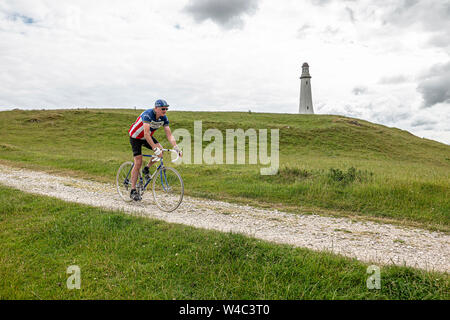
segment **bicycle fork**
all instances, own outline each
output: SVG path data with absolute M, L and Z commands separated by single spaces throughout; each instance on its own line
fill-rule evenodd
M 169 192 L 171 189 L 168 183 L 166 175 L 166 170 L 164 169 L 163 168 L 160 172 L 161 183 L 165 192 Z

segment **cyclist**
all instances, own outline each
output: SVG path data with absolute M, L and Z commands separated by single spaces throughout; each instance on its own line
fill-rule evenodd
M 169 121 L 166 114 L 169 106 L 165 100 L 160 99 L 155 101 L 155 106 L 153 109 L 149 109 L 140 114 L 136 121 L 131 126 L 128 132 L 130 137 L 130 145 L 131 143 L 134 159 L 134 165 L 131 174 L 131 180 L 132 188 L 130 194 L 130 198 L 137 202 L 142 199 L 136 188 L 136 184 L 139 172 L 142 165 L 142 145 L 154 151 L 155 155 L 161 158 L 163 155 L 162 146 L 153 136 L 154 132 L 160 127 L 163 126 L 168 140 L 181 157 L 182 153 L 177 145 L 175 139 L 172 134 L 169 125 Z M 152 158 L 143 170 L 143 174 L 148 177 L 149 173 L 149 167 L 155 162 Z

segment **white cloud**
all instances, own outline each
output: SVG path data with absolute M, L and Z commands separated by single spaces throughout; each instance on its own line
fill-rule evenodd
M 432 73 L 434 65 L 444 66 L 449 61 L 448 26 L 448 1 L 436 1 L 429 5 L 427 1 L 360 1 L 286 0 L 282 2 L 263 0 L 248 2 L 249 6 L 218 8 L 212 0 L 129 1 L 109 0 L 88 1 L 26 0 L 7 0 L 0 3 L 0 108 L 54 108 L 83 106 L 100 107 L 150 107 L 157 98 L 164 98 L 177 110 L 228 110 L 295 113 L 298 109 L 300 68 L 304 61 L 310 65 L 313 98 L 316 113 L 339 113 L 422 133 L 449 144 L 447 128 L 440 119 L 446 119 L 449 106 L 444 88 L 439 87 L 440 79 L 446 80 L 446 73 Z M 430 117 L 428 123 L 420 125 L 417 115 Z M 422 109 L 424 100 L 429 107 Z M 426 6 L 431 12 L 422 12 Z

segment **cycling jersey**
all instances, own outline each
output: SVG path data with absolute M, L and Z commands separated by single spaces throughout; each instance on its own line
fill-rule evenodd
M 154 109 L 149 109 L 144 111 L 131 126 L 128 132 L 132 138 L 145 140 L 144 133 L 144 129 L 143 124 L 146 123 L 150 124 L 150 131 L 152 137 L 155 130 L 162 126 L 169 126 L 169 121 L 166 115 L 163 116 L 156 120 L 156 113 Z

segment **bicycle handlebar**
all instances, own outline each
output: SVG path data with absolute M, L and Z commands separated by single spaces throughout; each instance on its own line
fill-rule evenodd
M 179 155 L 178 152 L 172 149 L 162 149 L 162 151 L 174 152 L 176 155 L 177 156 L 176 159 L 171 161 L 171 162 L 175 162 L 179 159 Z M 152 155 L 153 158 L 156 158 L 156 161 L 160 161 L 161 158 L 158 156 Z
M 171 161 L 171 162 L 175 162 L 179 159 L 179 155 L 178 152 L 172 149 L 163 149 L 163 151 L 167 151 L 174 152 L 176 155 L 176 159 Z

